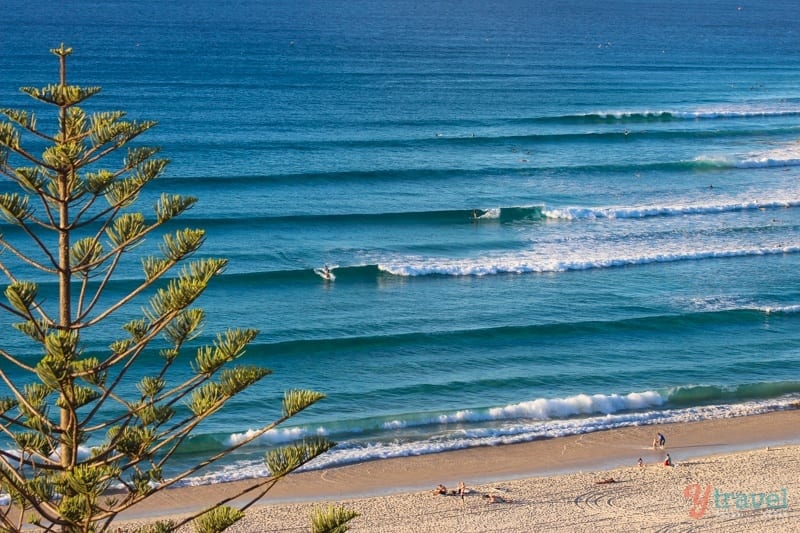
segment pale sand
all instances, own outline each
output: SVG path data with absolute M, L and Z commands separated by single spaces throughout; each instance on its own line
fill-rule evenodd
M 289 476 L 280 482 L 259 505 L 248 510 L 246 518 L 228 530 L 232 532 L 308 532 L 311 509 L 331 503 L 346 506 L 362 514 L 350 523 L 353 532 L 407 532 L 626 531 L 716 530 L 723 531 L 797 531 L 800 525 L 800 411 L 792 411 L 697 423 L 660 425 L 626 428 L 520 444 L 480 448 L 415 457 L 382 460 Z M 213 497 L 232 493 L 247 482 L 168 490 L 128 514 L 132 520 L 165 516 L 177 516 L 211 502 Z M 440 482 L 452 489 L 462 480 L 470 490 L 466 497 L 433 495 L 430 490 Z M 649 447 L 657 430 L 667 435 L 667 445 L 664 451 Z M 490 504 L 482 495 L 493 493 L 514 501 Z M 660 464 L 667 451 L 677 465 L 671 468 Z M 595 483 L 611 477 L 615 483 Z M 635 466 L 640 456 L 646 466 Z M 702 503 L 708 489 L 705 512 Z M 689 515 L 694 505 L 697 517 Z

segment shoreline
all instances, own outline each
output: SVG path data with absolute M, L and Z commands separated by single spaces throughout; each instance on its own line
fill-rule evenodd
M 666 453 L 670 453 L 678 471 L 699 458 L 720 457 L 728 458 L 778 447 L 800 461 L 800 411 L 795 409 L 733 418 L 618 428 L 577 435 L 513 444 L 465 449 L 418 456 L 384 459 L 320 470 L 291 474 L 277 483 L 270 492 L 249 510 L 241 528 L 230 531 L 255 531 L 259 529 L 247 529 L 251 514 L 260 516 L 268 510 L 270 516 L 286 509 L 308 509 L 331 502 L 416 498 L 422 493 L 426 495 L 440 482 L 452 489 L 463 480 L 469 488 L 489 485 L 526 483 L 559 485 L 562 480 L 588 476 L 596 477 L 599 471 L 626 471 L 643 472 L 666 470 L 661 464 Z M 223 496 L 233 495 L 254 482 L 246 481 L 175 488 L 159 493 L 120 516 L 118 521 L 145 521 L 192 512 Z M 658 431 L 667 435 L 665 450 L 651 448 L 653 438 Z M 635 467 L 639 456 L 643 459 L 646 468 Z M 303 517 L 307 526 L 307 511 Z

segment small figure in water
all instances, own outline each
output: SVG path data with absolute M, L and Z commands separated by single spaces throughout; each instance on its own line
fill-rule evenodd
M 314 272 L 320 276 L 323 280 L 332 282 L 336 279 L 332 269 L 326 264 L 321 268 L 314 268 Z

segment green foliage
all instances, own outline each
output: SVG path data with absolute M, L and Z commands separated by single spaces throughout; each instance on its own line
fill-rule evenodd
M 78 241 L 73 244 L 71 252 L 71 265 L 76 271 L 90 267 L 96 262 L 103 252 L 103 248 L 100 242 L 94 237 L 88 237 Z
M 311 523 L 312 521 L 311 533 L 343 533 L 349 530 L 347 523 L 351 520 L 359 516 L 359 513 L 343 507 L 330 505 L 326 508 L 318 508 L 313 511 L 311 515 Z
M 315 391 L 294 389 L 285 392 L 283 400 L 283 410 L 284 416 L 289 417 L 293 416 L 325 397 L 325 395 Z
M 53 450 L 50 446 L 50 442 L 46 435 L 41 431 L 37 432 L 19 432 L 12 435 L 13 438 L 19 450 L 25 453 L 34 454 L 45 457 Z
M 24 322 L 13 324 L 13 327 L 38 343 L 44 343 L 44 338 L 48 331 L 48 324 L 43 321 L 29 320 Z
M 8 397 L 3 397 L 5 398 L 0 398 L 0 415 L 4 414 L 8 411 L 17 407 L 19 403 L 16 399 Z
M 229 329 L 222 335 L 218 335 L 213 347 L 205 346 L 198 350 L 195 362 L 195 370 L 200 374 L 210 376 L 220 369 L 223 365 L 234 360 L 242 355 L 247 344 L 253 340 L 257 334 L 257 330 L 247 329 Z
M 135 533 L 167 533 L 173 531 L 175 528 L 175 522 L 171 520 L 166 521 L 160 521 L 150 524 L 144 526 L 136 530 L 135 529 Z
M 25 110 L 19 110 L 4 108 L 0 109 L 0 113 L 6 116 L 11 121 L 28 130 L 36 130 L 36 122 L 35 115 Z
M 94 87 L 84 88 L 77 86 L 60 85 L 50 84 L 43 88 L 23 87 L 20 90 L 35 99 L 45 103 L 50 103 L 60 107 L 76 105 L 90 97 L 100 92 L 100 87 Z
M 29 198 L 26 196 L 22 196 L 16 193 L 4 193 L 0 195 L 0 213 L 7 222 L 14 225 L 22 225 L 25 220 L 29 218 L 31 214 L 28 208 Z
M 286 446 L 268 451 L 265 456 L 265 461 L 270 471 L 272 476 L 277 477 L 283 476 L 293 471 L 320 455 L 326 452 L 336 444 L 321 437 L 312 437 L 303 440 L 301 443 Z
M 160 199 L 155 209 L 159 222 L 165 222 L 181 214 L 185 211 L 190 208 L 196 203 L 197 199 L 193 197 L 186 197 L 178 195 L 171 195 L 163 194 Z
M 33 304 L 38 293 L 38 286 L 33 282 L 15 281 L 8 285 L 4 292 L 6 297 L 11 305 L 21 313 L 26 316 L 30 316 L 30 306 Z
M 196 533 L 218 533 L 223 531 L 244 517 L 244 513 L 237 509 L 227 506 L 219 506 L 207 512 L 198 518 L 195 522 L 195 529 Z
M 179 345 L 188 340 L 194 338 L 201 327 L 205 319 L 205 312 L 201 309 L 189 309 L 182 312 L 171 321 L 165 329 L 164 333 L 168 340 L 174 344 Z
M 114 220 L 110 227 L 106 228 L 106 235 L 114 247 L 121 247 L 130 244 L 143 237 L 145 228 L 145 220 L 142 213 L 124 213 Z

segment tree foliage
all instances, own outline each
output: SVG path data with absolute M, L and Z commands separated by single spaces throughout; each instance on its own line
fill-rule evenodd
M 59 82 L 42 88 L 22 87 L 23 92 L 52 112 L 52 131 L 39 125 L 39 116 L 26 110 L 0 108 L 0 173 L 11 181 L 14 192 L 0 193 L 0 212 L 12 236 L 0 235 L 0 272 L 6 282 L 0 307 L 14 318 L 14 327 L 27 344 L 24 353 L 12 353 L 0 343 L 0 437 L 7 443 L 0 452 L 0 489 L 11 497 L 13 505 L 0 509 L 0 530 L 18 531 L 29 527 L 47 531 L 86 532 L 107 530 L 119 512 L 175 484 L 254 439 L 324 397 L 314 391 L 291 391 L 286 394 L 281 416 L 241 442 L 165 480 L 163 473 L 166 463 L 195 428 L 233 398 L 271 373 L 268 369 L 238 363 L 257 333 L 254 329 L 231 329 L 219 334 L 210 345 L 191 346 L 205 322 L 205 313 L 195 304 L 211 280 L 226 270 L 226 259 L 193 257 L 205 241 L 205 231 L 195 228 L 168 230 L 168 224 L 196 204 L 196 197 L 162 193 L 149 214 L 134 209 L 144 188 L 164 173 L 168 160 L 157 157 L 160 149 L 132 143 L 156 125 L 153 121 L 127 120 L 125 112 L 87 112 L 79 106 L 99 92 L 100 88 L 68 85 L 66 64 L 72 50 L 63 46 L 51 51 L 59 60 Z M 332 442 L 317 440 L 270 452 L 271 477 L 256 482 L 235 497 L 248 495 L 250 505 L 280 478 L 332 447 Z M 221 501 L 183 521 L 160 524 L 161 530 L 170 531 L 201 515 L 196 527 L 204 531 L 221 531 L 242 517 L 240 510 L 221 506 Z M 121 294 L 108 290 L 123 261 L 133 255 L 141 261 L 142 278 Z M 87 353 L 84 347 L 119 315 L 135 317 L 122 322 L 122 332 L 102 353 Z M 162 237 L 156 254 L 131 254 L 150 235 Z M 160 354 L 160 364 L 154 365 L 151 358 L 145 372 L 133 373 L 148 351 Z M 120 385 L 135 379 L 135 393 L 123 395 Z M 49 283 L 50 297 L 41 295 L 41 279 Z M 195 351 L 187 372 L 186 351 Z M 139 313 L 129 308 L 142 303 Z
M 339 506 L 330 505 L 326 508 L 319 508 L 315 509 L 311 516 L 311 533 L 344 533 L 349 530 L 347 523 L 360 514 L 352 510 Z

